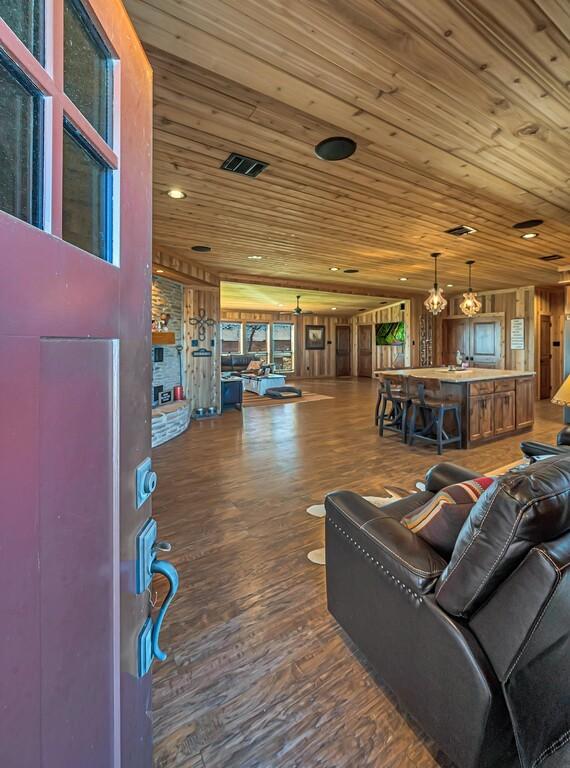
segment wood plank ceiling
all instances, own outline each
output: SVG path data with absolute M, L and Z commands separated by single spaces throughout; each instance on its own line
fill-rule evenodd
M 474 287 L 484 289 L 555 283 L 558 266 L 570 263 L 570 3 L 559 0 L 189 0 L 125 0 L 155 70 L 155 239 L 161 247 L 174 248 L 228 277 L 257 275 L 304 284 L 350 285 L 384 290 L 390 295 L 427 289 L 432 278 L 431 251 L 440 251 L 440 283 L 466 288 L 466 259 L 475 258 Z M 327 163 L 315 157 L 314 146 L 325 137 L 347 135 L 359 144 L 349 160 Z M 218 167 L 232 150 L 269 163 L 269 167 L 256 179 L 230 174 Z M 535 240 L 524 240 L 512 224 L 530 218 L 545 219 Z M 444 233 L 446 229 L 465 224 L 479 230 L 460 239 Z M 189 197 L 176 202 L 164 194 L 172 187 L 183 189 Z M 192 245 L 209 245 L 213 251 L 201 256 L 190 251 Z M 541 262 L 539 256 L 561 254 L 565 261 Z

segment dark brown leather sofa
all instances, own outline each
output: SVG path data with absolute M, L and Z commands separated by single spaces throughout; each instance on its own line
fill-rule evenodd
M 354 492 L 340 491 L 326 496 L 326 568 L 328 608 L 405 707 L 459 768 L 566 768 L 570 763 L 570 455 L 539 460 L 522 471 L 508 473 L 490 487 L 473 508 L 459 536 L 449 564 L 429 544 L 400 524 L 400 517 L 421 505 L 443 486 L 475 476 L 469 471 L 444 462 L 431 469 L 426 478 L 426 490 L 378 509 Z
M 225 353 L 221 355 L 221 369 L 222 373 L 228 373 L 228 372 L 240 374 L 246 370 L 250 362 L 258 359 L 255 354 L 247 354 Z

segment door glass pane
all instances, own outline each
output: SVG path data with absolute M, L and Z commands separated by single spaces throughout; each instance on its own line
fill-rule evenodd
M 0 16 L 34 55 L 43 63 L 43 6 L 44 0 L 0 0 Z
M 64 21 L 64 91 L 105 140 L 109 139 L 110 129 L 111 59 L 101 40 L 82 7 L 74 0 L 65 0 Z
M 221 350 L 222 354 L 235 353 L 241 353 L 241 345 L 242 327 L 241 323 L 233 323 L 229 322 L 221 324 L 221 341 L 222 345 Z
M 63 239 L 102 259 L 110 260 L 110 216 L 111 170 L 92 154 L 73 130 L 66 126 L 64 133 L 63 172 Z
M 274 363 L 276 371 L 292 371 L 294 367 L 293 364 L 293 325 L 289 323 L 274 323 L 272 327 L 272 362 Z
M 0 209 L 36 226 L 41 226 L 41 160 L 42 154 L 40 132 L 41 97 L 32 90 L 19 75 L 14 65 L 0 55 Z
M 265 323 L 246 323 L 245 330 L 245 347 L 244 351 L 247 353 L 254 353 L 259 361 L 268 362 L 268 325 Z

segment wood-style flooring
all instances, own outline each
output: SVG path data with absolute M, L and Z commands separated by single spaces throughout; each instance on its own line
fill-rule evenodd
M 395 435 L 379 439 L 372 420 L 376 383 L 368 379 L 307 381 L 310 390 L 334 397 L 299 407 L 257 408 L 228 412 L 216 419 L 193 422 L 189 432 L 154 451 L 154 463 L 160 479 L 153 504 L 161 539 L 172 541 L 172 560 L 180 572 L 181 588 L 166 619 L 161 645 L 170 653 L 167 662 L 155 665 L 153 710 L 156 768 L 449 768 L 449 762 L 404 713 L 326 610 L 324 568 L 308 562 L 306 553 L 324 543 L 324 521 L 308 516 L 304 510 L 332 489 L 347 488 L 374 496 L 384 483 L 409 487 L 438 459 L 432 446 L 404 447 Z M 517 458 L 520 436 L 466 451 L 447 450 L 443 458 L 484 472 Z M 545 402 L 538 404 L 534 438 L 551 442 L 561 425 L 562 409 Z

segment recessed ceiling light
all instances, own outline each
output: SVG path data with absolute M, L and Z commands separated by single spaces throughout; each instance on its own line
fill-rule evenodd
M 174 199 L 179 200 L 183 199 L 187 197 L 186 193 L 179 189 L 170 189 L 167 193 L 170 198 Z
M 330 266 L 329 271 L 333 271 L 334 272 L 339 271 L 339 268 L 337 267 L 331 267 Z
M 453 287 L 453 284 L 448 284 L 445 286 L 449 288 Z
M 354 153 L 357 147 L 356 142 L 348 137 L 330 137 L 317 144 L 315 148 L 315 154 L 321 159 L 329 161 L 336 161 L 346 159 Z
M 403 282 L 407 281 L 409 279 L 406 277 L 400 277 L 399 280 Z
M 201 253 L 207 253 L 211 251 L 211 247 L 204 245 L 196 245 L 191 247 L 191 250 Z
M 519 229 L 523 229 L 532 228 L 539 226 L 544 223 L 543 220 L 537 219 L 531 219 L 524 221 L 520 222 L 513 225 L 513 228 Z
M 522 239 L 532 239 L 538 237 L 538 233 L 531 232 L 521 235 Z
M 247 257 L 250 260 L 262 260 L 263 257 L 258 255 L 251 255 Z
M 162 269 L 156 269 L 156 273 L 160 274 L 164 273 L 164 270 Z
M 332 309 L 333 311 L 337 309 L 337 307 L 331 307 L 331 311 Z
M 353 273 L 358 273 L 359 271 L 358 269 L 350 268 L 344 270 L 344 273 L 352 274 Z
M 278 306 L 281 307 L 284 305 L 281 303 L 279 303 Z

